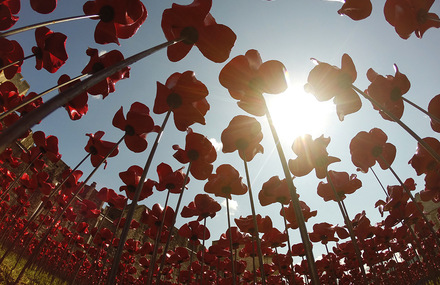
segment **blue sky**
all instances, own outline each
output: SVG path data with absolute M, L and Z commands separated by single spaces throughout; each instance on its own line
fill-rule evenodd
M 238 36 L 229 60 L 251 49 L 257 49 L 264 61 L 274 59 L 282 61 L 289 72 L 290 86 L 284 95 L 265 95 L 278 122 L 287 158 L 295 158 L 290 148 L 294 138 L 307 132 L 315 138 L 322 134 L 332 139 L 328 149 L 330 155 L 339 157 L 343 162 L 332 164 L 329 169 L 356 174 L 356 168 L 351 162 L 348 145 L 351 139 L 360 131 L 368 131 L 375 127 L 381 128 L 397 148 L 397 156 L 393 166 L 403 179 L 410 177 L 417 179 L 419 192 L 423 187 L 423 181 L 408 164 L 416 148 L 416 142 L 394 123 L 383 120 L 366 99 L 360 112 L 348 115 L 342 123 L 337 118 L 334 105 L 330 102 L 318 103 L 313 95 L 302 92 L 312 66 L 311 57 L 339 66 L 344 52 L 351 56 L 357 68 L 358 78 L 354 84 L 362 90 L 367 88 L 369 83 L 365 74 L 369 67 L 384 75 L 394 75 L 393 64 L 397 64 L 401 72 L 407 75 L 411 83 L 411 89 L 405 96 L 425 109 L 432 97 L 439 93 L 438 78 L 440 68 L 438 52 L 440 30 L 429 29 L 421 40 L 412 35 L 408 40 L 402 40 L 385 20 L 383 13 L 383 3 L 374 2 L 372 16 L 360 22 L 336 14 L 342 3 L 312 0 L 278 0 L 274 1 L 252 0 L 214 0 L 211 12 L 217 22 L 229 26 Z M 65 162 L 73 168 L 85 154 L 86 134 L 101 130 L 105 132 L 104 140 L 116 141 L 124 134 L 111 125 L 111 119 L 122 105 L 126 114 L 133 102 L 140 101 L 152 109 L 156 90 L 156 81 L 163 83 L 174 72 L 194 71 L 197 78 L 207 86 L 210 93 L 207 98 L 211 108 L 206 117 L 207 125 L 194 125 L 193 130 L 219 142 L 221 133 L 235 115 L 245 114 L 218 81 L 218 74 L 225 63 L 218 64 L 205 59 L 197 49 L 193 48 L 189 55 L 175 64 L 167 59 L 165 49 L 131 66 L 130 78 L 116 83 L 116 91 L 103 100 L 99 97 L 89 97 L 89 113 L 79 121 L 70 121 L 64 109 L 55 112 L 34 128 L 59 138 L 59 148 Z M 31 59 L 23 64 L 22 73 L 34 92 L 39 93 L 55 85 L 60 75 L 65 73 L 73 77 L 78 75 L 90 59 L 84 52 L 89 46 L 104 51 L 119 50 L 127 57 L 165 41 L 160 25 L 163 10 L 172 6 L 173 1 L 143 1 L 148 11 L 148 18 L 136 35 L 127 40 L 121 40 L 121 47 L 115 44 L 101 45 L 95 44 L 92 36 L 97 21 L 85 20 L 51 26 L 52 30 L 65 33 L 68 37 L 67 43 L 68 61 L 56 74 L 34 70 L 35 61 Z M 310 232 L 314 223 L 325 222 L 342 225 L 343 221 L 336 203 L 326 202 L 315 193 L 319 181 L 313 173 L 294 179 L 300 198 L 319 214 L 306 224 Z M 257 197 L 262 184 L 275 174 L 282 178 L 282 171 L 266 121 L 258 117 L 263 126 L 265 154 L 259 154 L 249 165 L 254 197 Z M 374 203 L 385 196 L 371 173 L 366 174 L 358 173 L 358 177 L 364 186 L 345 200 L 350 216 L 365 210 L 373 224 L 381 220 Z M 99 171 L 92 181 L 96 181 L 98 190 L 105 186 L 117 191 L 122 184 L 117 173 L 127 170 L 133 164 L 144 166 L 150 148 L 140 154 L 134 154 L 121 144 L 119 156 L 109 159 L 107 169 Z M 82 14 L 83 1 L 61 1 L 53 14 L 40 15 L 30 9 L 28 1 L 22 1 L 22 10 L 16 28 L 31 23 Z M 172 144 L 184 145 L 185 134 L 176 130 L 173 124 L 168 124 L 148 177 L 157 180 L 155 166 L 164 161 L 176 169 L 182 167 L 172 156 Z M 402 120 L 422 137 L 440 137 L 430 129 L 428 117 L 406 105 Z M 223 209 L 208 225 L 213 239 L 217 239 L 227 229 L 226 214 Z M 278 229 L 283 230 L 278 204 L 262 208 L 255 200 L 259 214 L 270 216 Z M 233 164 L 244 176 L 243 165 L 236 154 L 223 154 L 220 150 L 214 168 L 225 163 Z M 204 181 L 192 180 L 181 204 L 186 205 L 199 193 L 203 192 Z M 237 204 L 233 217 L 250 215 L 249 198 L 245 196 L 233 197 Z M 19 41 L 27 56 L 35 42 L 33 31 L 10 37 Z M 397 181 L 389 173 L 376 166 L 375 170 L 385 185 L 396 185 Z M 156 193 L 143 202 L 148 206 L 166 201 L 163 193 Z M 300 242 L 298 231 L 290 231 L 292 243 Z M 92 169 L 88 161 L 81 169 L 87 175 Z M 165 115 L 153 115 L 156 124 L 161 124 Z M 323 250 L 320 245 L 315 245 L 315 254 L 319 255 Z M 177 227 L 191 220 L 179 218 Z M 436 2 L 431 11 L 439 14 L 440 10 Z M 156 137 L 151 133 L 148 138 L 150 146 Z M 178 197 L 173 197 L 169 204 L 174 207 Z M 193 1 L 174 1 L 178 4 L 188 4 Z

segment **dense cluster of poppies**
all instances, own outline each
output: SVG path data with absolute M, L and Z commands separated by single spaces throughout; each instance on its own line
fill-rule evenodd
M 383 76 L 370 69 L 365 73 L 370 85 L 363 91 L 353 85 L 358 75 L 354 62 L 349 55 L 343 54 L 341 68 L 315 59 L 316 66 L 310 71 L 305 89 L 320 101 L 333 100 L 339 120 L 360 110 L 364 97 L 384 119 L 395 122 L 417 140 L 418 149 L 409 162 L 418 175 L 424 175 L 424 188 L 418 201 L 413 193 L 416 188 L 413 178 L 402 180 L 392 167 L 397 149 L 380 128 L 357 132 L 349 146 L 352 163 L 363 173 L 372 172 L 375 164 L 391 172 L 400 184 L 383 186 L 384 198 L 377 200 L 376 205 L 384 220 L 373 225 L 363 211 L 351 218 L 344 203 L 345 198 L 362 187 L 361 176 L 328 169 L 341 160 L 326 151 L 331 138 L 305 135 L 293 141 L 292 150 L 296 157 L 287 161 L 263 94 L 278 94 L 287 90 L 286 67 L 278 60 L 263 61 L 258 50 L 252 49 L 228 61 L 218 75 L 219 82 L 245 112 L 268 120 L 284 172 L 284 177 L 273 176 L 258 189 L 258 201 L 263 206 L 279 203 L 280 215 L 264 216 L 256 212 L 248 168 L 256 156 L 264 152 L 262 126 L 256 118 L 246 115 L 236 115 L 221 134 L 222 153 L 237 153 L 245 168 L 243 175 L 229 163 L 213 167 L 218 154 L 209 138 L 190 129 L 194 123 L 205 125 L 205 116 L 211 107 L 207 100 L 208 88 L 190 71 L 172 73 L 164 84 L 158 82 L 152 113 L 165 115 L 163 122 L 157 126 L 150 114 L 150 108 L 141 102 L 134 102 L 126 114 L 121 106 L 114 116 L 111 124 L 121 132 L 118 142 L 104 140 L 104 130 L 87 134 L 86 155 L 76 167 L 57 173 L 51 171 L 60 160 L 57 137 L 29 129 L 58 107 L 65 107 L 71 120 L 80 120 L 88 111 L 88 95 L 102 95 L 103 99 L 116 90 L 116 82 L 130 77 L 130 65 L 157 49 L 166 48 L 168 59 L 174 62 L 181 61 L 195 45 L 205 57 L 215 63 L 227 62 L 237 37 L 229 27 L 217 23 L 211 12 L 212 0 L 195 0 L 189 5 L 174 4 L 163 12 L 161 24 L 167 43 L 126 59 L 117 49 L 101 54 L 93 47 L 86 50 L 90 60 L 78 77 L 60 76 L 57 86 L 48 92 L 21 94 L 9 80 L 0 85 L 0 243 L 2 250 L 0 264 L 15 253 L 18 260 L 25 259 L 25 266 L 12 268 L 16 285 L 31 266 L 40 274 L 46 272 L 71 284 L 412 284 L 422 281 L 440 282 L 440 232 L 424 212 L 423 202 L 440 203 L 440 142 L 434 137 L 420 138 L 401 121 L 405 102 L 415 105 L 403 96 L 410 88 L 410 81 L 395 65 L 395 75 Z M 56 73 L 67 60 L 66 43 L 67 36 L 43 26 L 35 26 L 36 45 L 32 49 L 32 55 L 26 57 L 19 43 L 6 37 L 20 31 L 10 30 L 18 20 L 20 0 L 0 1 L 0 52 L 0 65 L 6 80 L 21 72 L 21 62 L 33 56 L 36 60 L 36 69 Z M 99 20 L 93 37 L 98 44 L 119 43 L 119 39 L 127 39 L 134 35 L 147 18 L 147 10 L 140 0 L 95 0 L 84 3 L 82 17 Z M 440 28 L 440 17 L 429 12 L 434 0 L 387 0 L 384 9 L 385 18 L 405 40 L 413 33 L 420 38 L 428 28 Z M 317 194 L 326 201 L 337 202 L 344 224 L 316 223 L 307 229 L 304 223 L 318 214 L 299 198 L 293 180 L 310 174 L 314 170 L 318 179 Z M 120 194 L 105 186 L 97 191 L 88 184 L 95 172 L 111 158 L 120 156 L 119 145 L 123 142 L 132 153 L 151 151 L 144 167 L 133 165 L 119 173 L 121 183 Z M 165 162 L 156 166 L 157 182 L 148 176 L 161 137 L 171 114 L 177 130 L 186 134 L 184 143 L 173 145 L 174 159 L 185 167 L 175 170 Z M 225 198 L 228 227 L 210 247 L 204 244 L 212 235 L 206 224 L 207 218 L 214 218 L 222 207 L 212 196 Z M 372 8 L 370 0 L 346 0 L 339 12 L 357 21 L 370 16 Z M 231 220 L 229 205 L 232 195 L 248 195 L 252 214 Z M 166 205 L 156 204 L 134 219 L 138 202 L 149 198 L 156 191 L 167 191 Z M 440 132 L 440 95 L 436 95 L 424 112 L 430 119 L 433 132 Z M 204 181 L 204 193 L 197 193 L 192 201 L 180 209 L 183 196 L 191 179 Z M 56 9 L 57 1 L 30 0 L 31 8 L 46 15 Z M 83 172 L 79 169 L 89 158 L 94 169 L 82 182 Z M 325 248 L 325 253 L 316 261 L 312 251 L 320 242 Z M 33 144 L 28 148 L 19 149 L 18 139 L 32 137 Z M 41 97 L 52 90 L 59 90 L 59 94 L 44 104 Z M 293 244 L 289 235 L 295 229 L 299 230 L 302 242 Z M 167 205 L 170 193 L 179 195 L 176 207 Z M 284 220 L 284 229 L 274 228 L 272 219 Z M 177 218 L 190 218 L 188 222 L 176 228 Z M 147 143 L 147 136 L 156 136 L 153 144 Z M 333 248 L 328 248 L 328 242 L 337 242 Z M 171 239 L 182 241 L 177 246 Z M 440 217 L 440 207 L 434 215 Z

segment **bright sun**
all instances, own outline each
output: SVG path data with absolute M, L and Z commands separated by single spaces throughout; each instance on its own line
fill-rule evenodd
M 291 85 L 284 93 L 277 95 L 266 96 L 270 112 L 280 139 L 284 145 L 290 147 L 295 138 L 309 133 L 314 138 L 319 136 L 324 133 L 330 115 L 333 115 L 334 109 L 332 102 L 320 102 L 315 99 L 313 95 L 305 92 L 303 86 L 295 85 Z

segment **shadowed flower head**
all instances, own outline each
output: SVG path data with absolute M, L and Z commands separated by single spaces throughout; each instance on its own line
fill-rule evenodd
M 343 54 L 341 62 L 341 68 L 336 67 L 324 62 L 320 62 L 315 60 L 318 64 L 313 68 L 308 77 L 308 82 L 304 87 L 307 93 L 312 93 L 318 101 L 327 101 L 333 98 L 333 102 L 335 103 L 338 117 L 342 122 L 346 114 L 347 115 L 356 112 L 361 108 L 362 103 L 358 95 L 352 88 L 352 83 L 357 79 L 357 73 L 353 62 L 350 56 L 346 54 Z
M 13 14 L 18 14 L 20 10 L 21 6 L 20 4 L 20 0 L 3 0 L 0 4 L 0 30 L 6 30 L 10 28 L 17 22 L 19 18 L 18 16 L 14 16 Z
M 183 172 L 183 168 L 173 171 L 171 167 L 168 164 L 162 163 L 157 166 L 157 171 L 159 180 L 156 184 L 156 188 L 158 191 L 162 191 L 166 189 L 172 193 L 177 194 L 181 192 L 184 185 L 183 184 L 185 179 L 185 175 Z M 188 184 L 191 178 L 187 177 L 187 182 Z
M 183 225 L 178 231 L 178 233 L 180 236 L 188 238 L 190 243 L 194 245 L 198 245 L 200 244 L 200 240 L 205 240 L 210 238 L 210 233 L 208 229 L 197 221 L 193 221 Z
M 120 187 L 120 191 L 125 191 L 128 198 L 133 200 L 136 189 L 140 181 L 141 175 L 142 177 L 143 170 L 140 166 L 134 165 L 129 167 L 127 171 L 119 173 L 120 178 L 126 185 Z M 143 200 L 153 194 L 153 187 L 155 182 L 149 179 L 148 179 L 143 185 L 139 199 L 139 201 Z
M 124 140 L 128 148 L 132 151 L 137 153 L 142 152 L 146 149 L 148 144 L 146 138 L 147 133 L 152 132 L 155 128 L 154 122 L 149 113 L 149 108 L 145 105 L 139 102 L 136 102 L 131 105 L 130 109 L 127 114 L 126 118 L 124 118 L 123 111 L 123 107 L 120 108 L 115 115 L 112 122 L 113 126 L 125 131 L 125 136 Z
M 232 194 L 237 195 L 244 195 L 247 191 L 247 186 L 243 183 L 238 171 L 229 164 L 223 164 L 218 167 L 215 174 L 214 173 L 210 175 L 207 182 L 204 187 L 205 192 L 213 194 L 218 197 L 222 197 L 230 199 Z
M 242 217 L 234 219 L 234 220 L 240 231 L 254 235 L 256 234 L 256 228 L 255 228 L 252 215 L 250 215 L 246 217 Z M 258 231 L 260 233 L 265 233 L 269 231 L 273 228 L 271 217 L 267 216 L 263 218 L 259 213 L 255 217 L 256 219 Z
M 77 120 L 87 113 L 88 109 L 88 96 L 87 92 L 81 92 L 80 94 L 66 104 L 65 103 L 64 107 L 68 113 L 71 120 Z M 59 91 L 62 92 L 77 84 L 82 81 L 78 79 L 64 86 L 59 88 Z M 68 75 L 64 74 L 57 80 L 59 85 L 69 81 L 71 79 Z
M 90 60 L 86 67 L 82 70 L 82 74 L 92 74 L 97 72 L 105 68 L 113 65 L 125 59 L 122 53 L 117 50 L 113 50 L 104 54 L 99 57 L 98 49 L 88 48 L 86 52 L 90 57 Z M 130 67 L 126 67 L 116 72 L 112 75 L 103 80 L 87 90 L 88 93 L 94 95 L 102 95 L 103 99 L 108 96 L 108 94 L 115 91 L 115 85 L 118 81 L 129 77 L 129 73 Z
M 188 127 L 195 123 L 205 124 L 205 116 L 210 107 L 205 97 L 208 95 L 208 91 L 205 85 L 195 77 L 195 73 L 191 71 L 187 71 L 183 73 L 176 72 L 169 77 L 164 85 L 158 82 L 157 83 L 157 93 L 153 109 L 153 112 L 157 114 L 161 114 L 172 110 L 174 117 L 174 121 L 177 129 L 181 131 L 186 131 Z
M 24 53 L 22 48 L 18 42 L 14 40 L 9 40 L 2 37 L 0 40 L 0 66 L 3 67 L 15 62 L 24 58 Z M 5 74 L 6 79 L 11 79 L 17 73 L 21 73 L 21 66 L 24 61 L 19 61 L 19 62 L 3 70 L 4 76 Z M 1 4 L 0 5 L 0 13 L 1 11 Z
M 410 83 L 408 79 L 404 74 L 400 73 L 396 65 L 394 65 L 395 71 L 395 76 L 388 75 L 385 77 L 376 73 L 371 67 L 367 72 L 367 77 L 371 83 L 366 91 L 367 94 L 369 95 L 379 103 L 387 110 L 400 119 L 402 117 L 404 109 L 404 103 L 402 97 L 403 94 L 407 93 L 410 88 Z M 377 106 L 373 104 L 373 108 L 379 111 L 380 114 L 384 119 L 394 121 L 383 112 L 379 110 Z
M 390 143 L 386 142 L 388 137 L 383 131 L 377 128 L 374 128 L 368 132 L 363 131 L 359 132 L 350 142 L 350 151 L 353 164 L 365 173 L 369 171 L 367 170 L 374 165 L 377 161 L 382 169 L 388 169 L 393 162 L 396 154 L 396 147 Z
M 140 0 L 120 0 L 116 1 L 110 0 L 95 0 L 93 1 L 88 1 L 83 5 L 83 10 L 86 15 L 99 15 L 99 22 L 96 27 L 94 35 L 96 43 L 102 44 L 115 43 L 119 45 L 119 41 L 118 38 L 127 39 L 133 36 L 144 22 L 146 19 L 148 14 L 146 8 Z
M 43 155 L 44 155 L 50 160 L 55 163 L 59 161 L 61 157 L 61 154 L 59 154 L 58 149 L 58 138 L 55 136 L 50 135 L 46 137 L 43 131 L 38 131 L 33 134 L 33 139 L 36 146 Z
M 252 160 L 257 153 L 263 153 L 264 150 L 260 143 L 263 138 L 263 136 L 260 123 L 255 119 L 256 118 L 240 115 L 233 118 L 226 129 L 222 132 L 221 136 L 221 140 L 223 145 L 222 151 L 225 153 L 230 153 L 238 150 L 240 158 L 248 162 Z
M 407 40 L 414 31 L 417 38 L 421 38 L 426 30 L 432 27 L 439 28 L 440 26 L 439 17 L 433 13 L 428 13 L 435 0 L 387 0 L 385 3 L 384 10 L 385 20 L 393 26 L 400 37 Z
M 283 210 L 283 208 L 280 212 L 280 215 L 286 218 L 286 220 L 291 224 L 287 224 L 290 228 L 295 229 L 299 227 L 296 215 L 294 210 L 293 203 L 291 200 L 288 207 Z M 317 214 L 317 210 L 313 211 L 310 211 L 310 207 L 304 202 L 303 201 L 299 201 L 300 207 L 303 214 L 304 220 L 306 222 L 312 217 L 316 216 Z M 285 216 L 284 214 L 285 211 Z
M 198 216 L 198 222 L 205 218 L 209 217 L 213 218 L 217 212 L 221 210 L 221 205 L 208 195 L 206 194 L 197 194 L 195 197 L 193 202 L 190 202 L 190 204 L 182 209 L 181 216 L 187 218 L 195 216 Z
M 302 176 L 306 175 L 315 169 L 317 178 L 322 179 L 326 176 L 327 168 L 329 164 L 340 161 L 340 159 L 335 157 L 329 156 L 326 148 L 330 142 L 330 138 L 325 138 L 323 135 L 313 141 L 312 136 L 308 134 L 296 139 L 292 145 L 292 149 L 298 158 L 289 160 L 289 168 L 294 176 Z
M 188 133 L 186 137 L 186 142 L 185 149 L 181 149 L 178 145 L 174 145 L 173 148 L 176 152 L 173 156 L 181 163 L 185 164 L 191 162 L 191 167 L 190 172 L 195 178 L 199 180 L 203 180 L 207 179 L 212 172 L 213 167 L 212 163 L 216 160 L 217 154 L 215 149 L 210 141 L 204 136 L 200 134 L 194 132 L 190 129 L 188 129 Z
M 370 1 L 371 0 L 345 0 L 343 5 L 339 11 L 338 9 L 338 13 L 341 15 L 346 15 L 352 19 L 356 21 L 361 20 L 366 18 L 371 15 L 372 9 L 372 5 Z
M 30 4 L 33 10 L 39 13 L 44 14 L 48 14 L 54 11 L 57 5 L 57 0 L 30 0 Z
M 85 134 L 89 136 L 89 140 L 85 148 L 86 152 L 91 153 L 91 162 L 94 167 L 98 166 L 101 162 L 104 157 L 112 150 L 116 143 L 101 140 L 101 139 L 105 133 L 103 131 L 99 131 L 94 134 Z M 108 157 L 113 157 L 117 155 L 119 151 L 117 147 Z M 105 166 L 108 164 L 105 160 Z
M 67 36 L 61 33 L 52 31 L 46 27 L 40 27 L 35 30 L 35 35 L 37 46 L 32 47 L 32 53 L 35 54 L 36 62 L 36 69 L 39 70 L 43 68 L 49 72 L 54 73 L 67 61 L 68 57 L 66 50 L 66 44 Z
M 362 187 L 362 183 L 354 173 L 350 177 L 347 172 L 340 172 L 329 170 L 328 174 L 335 189 L 335 191 L 338 196 L 340 200 L 344 200 L 347 194 L 351 194 L 361 187 Z M 336 198 L 330 182 L 326 183 L 320 182 L 317 189 L 318 195 L 322 197 L 326 201 L 332 200 L 334 201 L 338 201 L 338 199 Z
M 338 242 L 339 240 L 335 235 L 336 232 L 334 228 L 331 224 L 324 222 L 322 223 L 318 223 L 313 225 L 313 232 L 309 233 L 310 240 L 313 242 L 321 242 L 322 244 L 326 244 L 330 241 Z
M 437 118 L 440 118 L 440 94 L 432 98 L 428 106 L 428 112 Z M 440 133 L 440 123 L 437 121 L 431 118 L 431 126 L 434 131 L 438 133 Z
M 250 114 L 258 116 L 263 116 L 266 112 L 266 105 L 262 93 L 279 94 L 287 89 L 286 72 L 286 68 L 281 62 L 274 60 L 267 61 L 263 63 L 260 55 L 257 50 L 248 50 L 245 55 L 240 55 L 232 59 L 221 71 L 219 75 L 219 80 L 222 86 L 228 89 L 231 96 L 238 101 L 238 106 Z
M 263 184 L 258 196 L 260 203 L 263 206 L 278 202 L 284 205 L 288 205 L 291 199 L 290 192 L 287 184 L 286 179 L 280 180 L 278 176 L 272 176 L 268 181 Z
M 218 24 L 209 12 L 212 5 L 212 0 L 195 0 L 190 5 L 181 5 L 173 3 L 172 8 L 166 9 L 163 13 L 161 26 L 167 40 L 174 40 L 183 37 L 183 41 L 168 47 L 167 53 L 169 60 L 176 62 L 182 59 L 187 55 L 195 44 L 203 55 L 210 60 L 218 63 L 223 62 L 228 58 L 231 50 L 234 45 L 236 38 L 235 33 L 228 27 L 224 25 Z

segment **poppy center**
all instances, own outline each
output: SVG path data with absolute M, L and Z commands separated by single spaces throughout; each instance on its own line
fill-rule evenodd
M 134 193 L 136 191 L 136 187 L 132 185 L 128 185 L 127 188 L 128 191 L 132 193 Z
M 197 150 L 192 149 L 187 152 L 187 157 L 188 155 L 189 160 L 194 161 L 198 159 L 199 158 L 199 154 Z
M 101 21 L 106 22 L 110 22 L 114 20 L 114 17 L 115 15 L 113 7 L 109 6 L 111 5 L 107 5 L 102 7 L 101 8 L 99 12 L 99 16 Z
M 165 186 L 166 189 L 171 190 L 175 188 L 175 184 L 171 183 L 167 183 Z
M 263 81 L 260 77 L 257 77 L 253 78 L 249 81 L 248 86 L 251 90 L 258 92 L 262 92 L 263 86 Z
M 417 14 L 417 21 L 420 25 L 421 24 L 425 23 L 428 19 L 428 11 L 427 11 L 424 9 L 419 9 L 418 13 Z
M 92 73 L 95 73 L 105 68 L 106 67 L 102 64 L 104 63 L 98 62 L 94 63 L 94 64 L 92 68 Z
M 47 152 L 45 148 L 41 147 L 39 147 L 40 153 L 45 154 Z
M 134 128 L 132 126 L 128 125 L 125 128 L 126 135 L 129 136 L 134 136 L 136 134 Z
M 97 155 L 98 153 L 97 149 L 93 146 L 90 146 L 89 149 L 90 154 L 93 155 Z
M 190 45 L 191 45 L 195 44 L 198 40 L 199 36 L 198 31 L 193 27 L 190 26 L 188 27 L 183 28 L 180 34 L 180 37 L 183 38 L 183 43 Z
M 374 148 L 373 146 L 372 152 L 371 152 L 374 157 L 379 157 L 382 153 L 382 147 L 380 146 L 375 146 Z
M 393 101 L 397 101 L 401 99 L 402 95 L 401 89 L 397 87 L 394 87 L 391 92 L 390 95 L 390 99 Z
M 320 156 L 315 159 L 315 165 L 318 167 L 324 167 L 328 165 L 327 162 L 327 158 L 324 156 Z
M 43 54 L 41 49 L 38 47 L 34 47 L 32 50 L 36 58 L 41 60 L 43 58 Z
M 338 80 L 338 86 L 342 89 L 346 89 L 351 88 L 352 83 L 352 79 L 350 75 L 347 73 L 343 72 L 339 75 Z
M 223 186 L 221 189 L 222 192 L 228 194 L 232 192 L 232 188 L 228 185 L 227 186 Z
M 239 139 L 235 141 L 235 146 L 236 146 L 238 150 L 243 150 L 247 148 L 249 144 L 248 141 L 242 138 L 239 138 Z
M 2 58 L 0 58 L 0 67 L 4 67 L 4 62 Z
M 167 97 L 166 101 L 168 105 L 171 109 L 176 109 L 182 105 L 182 99 L 180 95 L 176 93 L 172 93 Z

